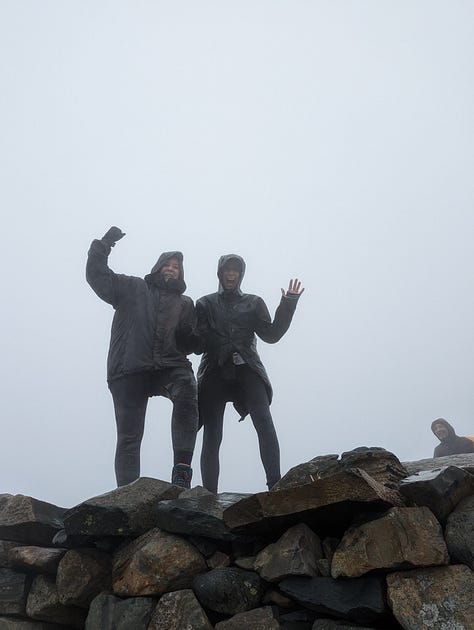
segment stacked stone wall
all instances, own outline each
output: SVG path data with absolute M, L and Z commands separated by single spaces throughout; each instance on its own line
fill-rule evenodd
M 232 493 L 212 494 L 198 486 L 188 491 L 157 479 L 145 478 L 67 509 L 22 495 L 0 495 L 0 630 L 209 630 L 266 629 L 307 630 L 342 630 L 352 628 L 474 630 L 474 455 L 402 464 L 394 455 L 383 449 L 362 447 L 341 455 L 319 456 L 290 470 L 271 491 L 252 495 Z

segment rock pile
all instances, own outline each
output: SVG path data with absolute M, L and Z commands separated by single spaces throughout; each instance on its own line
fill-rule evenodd
M 229 493 L 214 495 L 199 487 L 187 491 L 160 480 L 143 478 L 67 510 L 29 497 L 0 494 L 0 630 L 55 630 L 75 628 L 90 630 L 274 630 L 347 630 L 351 628 L 474 630 L 474 454 L 453 466 L 449 460 L 417 469 L 415 461 L 405 467 L 394 455 L 381 448 L 360 448 L 345 454 L 317 457 L 292 469 L 270 492 L 248 495 Z

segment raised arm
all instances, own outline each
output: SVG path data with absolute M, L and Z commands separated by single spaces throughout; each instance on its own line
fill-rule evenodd
M 119 298 L 118 283 L 118 276 L 108 267 L 108 257 L 112 247 L 114 247 L 116 242 L 126 235 L 118 228 L 113 225 L 101 239 L 96 239 L 92 242 L 88 253 L 88 257 L 86 267 L 86 279 L 94 291 L 101 299 L 114 306 L 118 303 Z
M 272 322 L 269 312 L 263 300 L 259 297 L 257 305 L 257 320 L 255 330 L 256 334 L 264 341 L 268 343 L 277 343 L 287 331 L 291 323 L 296 307 L 299 298 L 305 290 L 301 286 L 301 282 L 297 279 L 290 279 L 288 290 L 281 289 L 282 297 Z

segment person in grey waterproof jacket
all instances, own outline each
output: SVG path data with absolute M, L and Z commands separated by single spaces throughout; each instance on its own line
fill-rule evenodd
M 435 447 L 433 456 L 434 458 L 439 457 L 457 454 L 474 453 L 474 441 L 468 437 L 458 436 L 450 423 L 441 417 L 432 422 L 431 428 L 433 432 L 440 441 L 440 444 Z
M 194 351 L 196 316 L 193 300 L 183 294 L 185 289 L 182 252 L 176 251 L 163 253 L 148 275 L 143 278 L 114 273 L 108 266 L 108 257 L 112 247 L 125 235 L 118 227 L 112 227 L 102 239 L 93 241 L 89 249 L 86 271 L 87 281 L 100 298 L 114 307 L 115 313 L 113 320 L 107 366 L 107 381 L 113 398 L 117 429 L 117 441 L 115 459 L 115 470 L 118 487 L 130 483 L 140 477 L 140 449 L 143 433 L 148 398 L 157 395 L 165 396 L 172 401 L 172 440 L 174 455 L 172 482 L 184 487 L 190 487 L 192 471 L 191 464 L 198 426 L 197 387 L 191 364 L 186 355 Z
M 212 492 L 217 493 L 219 472 L 219 450 L 222 439 L 224 410 L 227 402 L 232 402 L 243 418 L 250 415 L 258 436 L 260 453 L 266 476 L 267 487 L 271 488 L 280 478 L 280 453 L 278 440 L 270 410 L 272 390 L 268 376 L 256 349 L 256 335 L 266 342 L 275 344 L 289 328 L 298 300 L 304 289 L 300 290 L 301 282 L 291 280 L 287 291 L 282 290 L 282 297 L 273 321 L 261 296 L 242 293 L 240 287 L 245 271 L 245 263 L 242 257 L 232 254 L 220 257 L 217 274 L 219 282 L 218 292 L 200 298 L 196 304 L 199 332 L 201 336 L 203 353 L 198 372 L 200 422 L 204 429 L 201 459 L 201 470 L 203 486 Z

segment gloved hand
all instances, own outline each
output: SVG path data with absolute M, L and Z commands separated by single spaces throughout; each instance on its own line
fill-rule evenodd
M 101 240 L 111 247 L 113 247 L 117 241 L 124 237 L 126 235 L 118 227 L 112 226 L 102 238 Z

